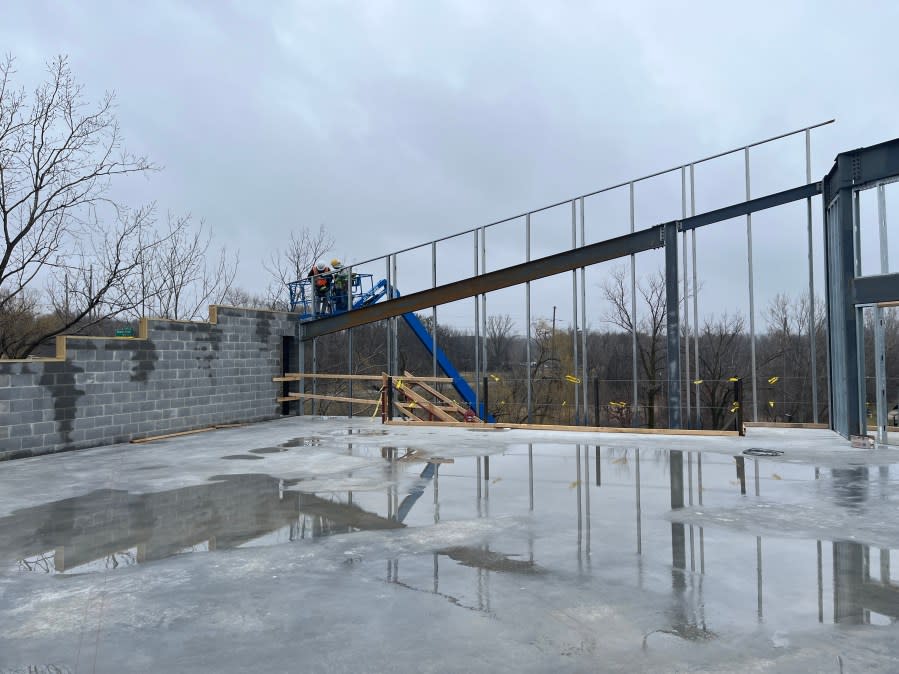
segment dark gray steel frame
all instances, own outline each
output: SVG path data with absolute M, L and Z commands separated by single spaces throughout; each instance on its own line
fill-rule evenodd
M 669 427 L 681 429 L 680 406 L 680 304 L 678 294 L 678 264 L 677 233 L 808 198 L 822 193 L 822 182 L 801 186 L 690 217 L 664 223 L 625 235 L 415 293 L 392 299 L 365 308 L 301 324 L 301 339 L 307 341 L 324 335 L 470 297 L 649 250 L 665 247 L 666 298 L 667 302 L 668 403 L 670 412 Z
M 899 301 L 899 274 L 856 277 L 856 259 L 859 243 L 855 195 L 859 191 L 899 177 L 899 138 L 879 144 L 838 154 L 831 170 L 823 181 L 825 237 L 825 262 L 827 297 L 827 319 L 829 355 L 831 428 L 847 437 L 853 434 L 867 434 L 867 417 L 865 411 L 864 363 L 863 310 L 865 305 Z

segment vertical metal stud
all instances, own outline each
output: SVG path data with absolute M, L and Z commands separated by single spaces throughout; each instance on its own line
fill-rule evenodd
M 572 374 L 576 376 L 578 369 L 579 358 L 578 357 L 578 324 L 577 269 L 572 270 L 572 320 L 571 324 L 572 330 Z M 577 248 L 577 204 L 576 200 L 571 200 L 571 245 L 572 249 Z M 574 384 L 574 424 L 580 424 L 580 398 L 578 384 Z
M 692 251 L 691 255 L 692 263 L 693 318 L 693 324 L 695 331 L 693 343 L 694 347 L 694 360 L 695 380 L 699 381 L 701 377 L 700 371 L 699 348 L 700 323 L 698 316 L 698 297 L 699 291 L 697 265 L 696 240 L 696 228 L 691 231 L 691 239 Z M 701 428 L 701 409 L 700 384 L 696 383 L 694 392 L 695 412 L 694 428 Z M 690 164 L 690 216 L 696 215 L 695 194 L 695 166 Z
M 389 376 L 395 374 L 392 370 L 392 350 L 393 346 L 392 331 L 393 322 L 391 318 L 385 321 L 386 333 L 386 361 L 385 368 Z M 391 264 L 391 255 L 385 256 L 385 274 L 387 281 L 388 300 L 392 298 L 392 290 L 393 286 Z
M 526 358 L 527 388 L 527 419 L 528 423 L 532 423 L 532 401 L 531 346 L 532 337 L 531 314 L 531 282 L 527 281 L 525 285 L 526 295 Z M 526 216 L 526 261 L 530 262 L 531 256 L 531 215 L 529 212 Z
M 746 221 L 748 266 L 749 309 L 750 325 L 750 351 L 753 406 L 753 421 L 758 422 L 757 386 L 756 342 L 755 321 L 754 286 L 751 214 L 746 214 Z M 747 146 L 744 150 L 745 176 L 745 197 L 748 202 L 751 198 L 750 181 L 750 168 L 749 149 Z
M 317 352 L 317 338 L 312 338 L 312 374 L 314 375 L 318 373 Z M 313 417 L 319 413 L 319 402 L 316 398 L 312 398 L 312 411 Z M 312 376 L 312 392 L 314 396 L 317 391 L 317 377 Z
M 480 388 L 479 384 L 482 375 L 481 370 L 481 361 L 480 354 L 481 350 L 480 319 L 480 305 L 479 298 L 476 294 L 472 299 L 474 300 L 474 357 L 475 371 L 474 375 L 475 409 L 476 413 L 480 414 Z M 473 276 L 477 276 L 479 268 L 479 230 L 475 229 L 473 233 Z
M 437 378 L 437 350 L 438 346 L 437 337 L 437 307 L 435 304 L 432 308 L 431 337 L 432 341 L 432 366 L 433 376 Z M 432 271 L 432 288 L 435 288 L 437 284 L 437 241 L 431 243 Z
M 690 356 L 689 349 L 690 342 L 689 299 L 687 234 L 685 230 L 682 234 L 683 276 L 683 320 L 684 328 L 683 332 L 684 342 L 684 374 L 685 406 L 685 420 L 688 428 L 691 423 Z M 680 168 L 682 205 L 681 212 L 682 218 L 686 218 L 687 205 L 686 200 L 686 166 Z
M 347 329 L 347 355 L 348 369 L 350 374 L 354 374 L 353 343 L 353 334 L 354 328 Z M 348 397 L 353 398 L 354 394 L 353 379 L 349 379 L 348 384 Z M 349 415 L 351 419 L 354 415 L 353 402 L 349 402 Z M 348 292 L 349 297 L 348 308 L 352 303 L 352 290 L 350 285 Z
M 481 294 L 481 317 L 482 339 L 481 358 L 482 356 L 481 377 L 476 381 L 486 381 L 488 367 L 487 352 L 487 293 Z M 481 248 L 480 271 L 481 275 L 486 274 L 486 227 L 481 227 Z M 485 388 L 482 395 L 483 405 L 483 410 L 480 414 L 482 419 L 487 420 L 487 392 Z
M 809 295 L 809 325 L 810 359 L 810 371 L 812 402 L 812 419 L 815 424 L 819 422 L 818 402 L 817 355 L 815 312 L 814 260 L 813 235 L 812 199 L 807 198 L 807 235 L 808 257 Z M 811 151 L 810 130 L 806 128 L 805 134 L 806 168 L 806 178 L 807 184 L 811 184 Z
M 581 353 L 582 373 L 581 377 L 582 383 L 581 391 L 582 391 L 583 414 L 584 424 L 587 425 L 588 397 L 587 399 L 588 383 L 587 339 L 586 294 L 586 286 L 585 267 L 581 267 L 580 271 L 581 277 Z M 584 198 L 580 197 L 580 244 L 582 248 L 585 244 L 585 225 Z M 598 419 L 596 423 L 598 426 Z
M 886 388 L 887 384 L 886 373 L 884 310 L 879 306 L 874 306 L 874 351 L 876 398 L 877 442 L 885 444 L 888 442 L 886 425 L 888 412 Z M 885 274 L 889 273 L 885 186 L 881 184 L 876 187 L 878 214 L 880 257 L 880 273 Z
M 394 317 L 390 319 L 392 326 L 392 353 L 391 374 L 398 375 L 398 363 L 399 359 L 398 354 L 398 318 Z M 397 254 L 392 254 L 391 288 L 389 297 L 392 299 L 396 297 L 396 289 L 398 285 L 397 264 Z
M 638 373 L 637 366 L 638 362 L 637 347 L 637 329 L 636 278 L 635 255 L 631 254 L 630 259 L 631 283 L 631 311 L 632 333 L 632 424 L 637 427 L 639 414 L 638 397 Z M 634 184 L 632 181 L 629 185 L 629 205 L 630 233 L 635 232 L 635 211 Z

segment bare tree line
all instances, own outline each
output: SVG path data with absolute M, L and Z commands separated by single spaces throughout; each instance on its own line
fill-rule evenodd
M 588 380 L 573 382 L 582 378 L 582 371 L 574 365 L 571 328 L 556 329 L 548 319 L 537 319 L 532 324 L 529 362 L 526 339 L 509 315 L 489 315 L 484 340 L 488 355 L 489 410 L 499 419 L 511 422 L 556 423 L 598 423 L 602 425 L 661 427 L 668 425 L 666 366 L 667 357 L 664 280 L 659 271 L 637 283 L 637 404 L 633 405 L 632 306 L 623 268 L 613 272 L 601 288 L 609 307 L 599 327 L 586 330 Z M 817 385 L 818 421 L 828 421 L 825 311 L 820 298 L 816 303 L 816 383 L 812 377 L 808 296 L 776 295 L 762 312 L 764 328 L 756 335 L 758 401 L 751 400 L 750 338 L 746 320 L 739 312 L 706 316 L 698 330 L 693 327 L 681 344 L 683 364 L 689 357 L 691 382 L 682 382 L 682 417 L 691 428 L 732 429 L 735 419 L 733 378 L 743 379 L 744 419 L 751 420 L 755 406 L 760 421 L 813 422 L 812 387 Z M 378 373 L 386 369 L 387 326 L 384 322 L 353 328 L 353 373 Z M 472 332 L 447 325 L 437 325 L 437 340 L 440 347 L 471 384 L 482 384 L 474 381 L 475 355 L 481 345 Z M 430 373 L 433 359 L 403 322 L 399 322 L 399 371 Z M 347 340 L 346 334 L 319 341 L 319 371 L 347 373 Z M 886 322 L 887 351 L 899 350 L 899 321 L 893 313 Z M 899 385 L 899 361 L 888 360 L 888 391 L 895 391 Z M 873 326 L 866 325 L 868 359 L 873 352 Z M 346 413 L 339 402 L 322 409 L 331 414 Z M 581 405 L 584 385 L 588 386 L 588 410 Z M 527 381 L 531 381 L 531 412 L 527 408 Z M 694 363 L 694 346 L 698 342 L 699 363 Z M 873 401 L 873 379 L 867 396 Z M 687 395 L 690 399 L 690 415 L 686 414 Z M 421 318 L 430 330 L 430 317 Z
M 131 175 L 147 175 L 160 169 L 145 157 L 126 150 L 114 111 L 114 95 L 108 92 L 95 104 L 88 103 L 83 86 L 77 82 L 64 55 L 48 63 L 46 79 L 29 95 L 23 87 L 15 87 L 15 60 L 9 55 L 0 62 L 0 206 L 4 243 L 0 264 L 0 358 L 21 358 L 47 347 L 56 335 L 108 333 L 112 325 L 133 321 L 144 316 L 187 320 L 206 319 L 208 305 L 222 303 L 289 309 L 285 281 L 302 277 L 305 269 L 334 243 L 323 229 L 292 233 L 288 248 L 263 264 L 271 279 L 265 291 L 257 296 L 235 286 L 239 259 L 237 253 L 213 245 L 212 226 L 187 214 L 168 213 L 160 219 L 155 203 L 132 208 L 114 199 L 113 185 Z

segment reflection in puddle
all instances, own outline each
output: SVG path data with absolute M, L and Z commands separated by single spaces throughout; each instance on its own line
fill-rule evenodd
M 316 436 L 309 436 L 307 437 L 301 437 L 293 438 L 281 444 L 280 447 L 288 448 L 299 447 L 317 447 L 322 445 L 323 438 Z
M 890 623 L 899 619 L 899 591 L 893 550 L 846 540 L 814 540 L 817 535 L 787 541 L 755 531 L 761 518 L 787 529 L 812 506 L 832 508 L 817 519 L 839 512 L 883 521 L 893 505 L 890 476 L 865 467 L 831 470 L 820 481 L 810 479 L 811 467 L 768 463 L 747 457 L 742 466 L 729 457 L 689 452 L 655 452 L 560 446 L 529 446 L 490 456 L 492 477 L 483 458 L 435 459 L 411 448 L 351 447 L 377 460 L 369 471 L 377 476 L 377 490 L 306 492 L 287 488 L 304 482 L 261 474 L 215 475 L 204 484 L 143 494 L 107 489 L 14 512 L 0 519 L 0 565 L 8 571 L 50 574 L 104 572 L 187 553 L 310 542 L 336 534 L 381 532 L 339 559 L 341 568 L 353 567 L 353 573 L 381 573 L 386 560 L 389 581 L 410 590 L 434 593 L 461 607 L 491 614 L 489 578 L 522 578 L 505 582 L 526 585 L 531 575 L 563 582 L 574 568 L 580 579 L 603 576 L 602 582 L 664 597 L 657 610 L 661 622 L 645 633 L 644 646 L 671 637 L 699 642 L 716 637 L 725 621 L 707 625 L 706 604 L 732 618 L 738 606 L 743 622 L 768 623 L 781 617 L 854 624 Z M 437 526 L 447 522 L 464 528 L 489 519 L 501 536 L 447 538 Z M 247 461 L 322 441 L 312 436 L 223 458 Z M 739 567 L 743 581 L 722 594 L 720 579 Z M 816 496 L 799 508 L 792 501 L 803 486 Z M 401 553 L 402 540 L 418 546 L 413 553 Z M 708 573 L 718 576 L 707 583 L 706 548 L 710 550 Z M 692 519 L 677 521 L 676 513 L 689 513 Z M 407 529 L 403 538 L 388 532 Z M 739 488 L 731 484 L 740 470 Z

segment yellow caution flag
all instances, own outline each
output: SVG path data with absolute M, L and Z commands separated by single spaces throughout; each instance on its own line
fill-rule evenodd
M 779 381 L 779 376 L 772 376 L 767 379 L 768 383 L 773 385 Z
M 576 384 L 580 384 L 581 383 L 581 379 L 573 375 L 568 374 L 570 375 L 565 375 L 565 378 L 568 382 Z
M 704 381 L 703 379 L 696 379 L 691 382 L 695 385 L 699 385 L 705 382 Z
M 768 401 L 768 404 L 770 408 L 774 408 L 775 404 L 775 401 L 771 400 L 772 401 Z
M 489 374 L 490 378 L 497 382 L 500 381 L 500 377 L 494 374 Z
M 739 381 L 740 378 L 738 377 L 733 376 L 728 379 L 729 382 L 734 382 Z

